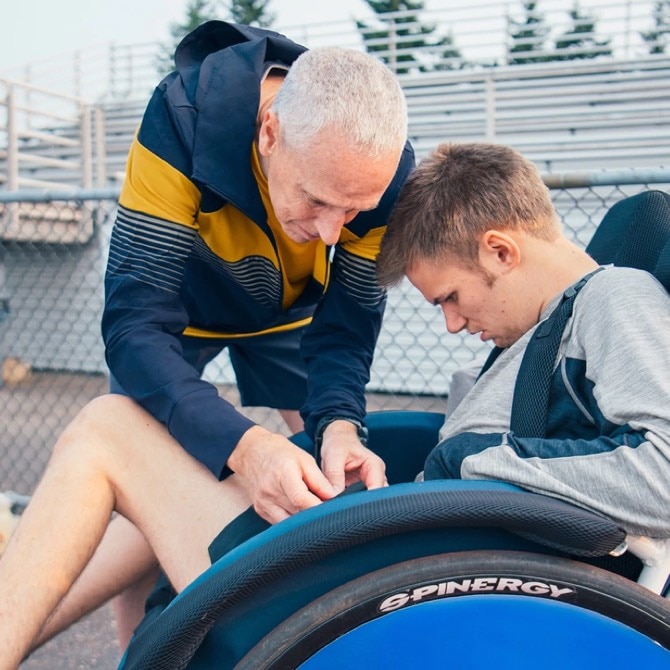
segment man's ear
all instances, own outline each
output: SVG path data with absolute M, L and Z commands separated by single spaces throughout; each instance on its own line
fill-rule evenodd
M 258 149 L 261 156 L 266 157 L 270 156 L 279 140 L 279 121 L 277 116 L 270 108 L 264 112 L 258 133 Z
M 490 272 L 497 276 L 508 272 L 519 266 L 521 259 L 521 250 L 514 236 L 504 232 L 496 230 L 489 230 L 482 235 L 479 244 L 479 261 L 481 266 Z

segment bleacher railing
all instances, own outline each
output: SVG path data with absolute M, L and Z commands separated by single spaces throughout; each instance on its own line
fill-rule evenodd
M 636 60 L 614 62 L 610 60 L 506 66 L 477 70 L 439 71 L 401 76 L 401 82 L 408 102 L 410 138 L 419 159 L 442 141 L 496 141 L 514 146 L 548 173 L 579 169 L 638 167 L 667 167 L 670 163 L 670 57 L 663 54 Z M 89 104 L 82 99 L 48 92 L 31 85 L 0 80 L 0 90 L 6 93 L 0 100 L 0 189 L 95 187 L 117 186 L 123 177 L 127 152 L 144 108 L 144 101 Z
M 578 4 L 582 18 L 574 20 L 569 17 L 574 3 L 538 3 L 534 14 L 526 15 L 520 2 L 496 0 L 471 0 L 464 2 L 433 0 L 428 8 L 418 11 L 392 12 L 380 15 L 362 9 L 356 16 L 337 21 L 295 25 L 278 24 L 272 27 L 306 46 L 336 45 L 361 49 L 369 47 L 393 69 L 402 74 L 409 66 L 410 73 L 438 69 L 478 69 L 531 60 L 582 59 L 637 59 L 670 50 L 670 34 L 654 0 L 591 0 Z M 0 71 L 1 76 L 94 101 L 146 98 L 166 68 L 164 56 L 170 42 L 166 25 L 165 43 L 122 44 L 111 42 L 54 55 L 48 59 Z M 533 19 L 532 34 L 526 34 L 524 20 Z
M 9 190 L 18 190 L 24 188 L 70 188 L 74 185 L 84 189 L 105 182 L 104 165 L 99 159 L 104 156 L 104 117 L 101 109 L 81 98 L 45 89 L 29 83 L 0 79 L 0 184 Z
M 0 192 L 0 454 L 0 490 L 9 489 L 30 494 L 41 475 L 54 442 L 67 423 L 88 400 L 107 391 L 107 377 L 99 325 L 103 301 L 102 286 L 110 231 L 115 215 L 118 189 L 71 190 Z M 447 333 L 440 310 L 429 304 L 406 282 L 389 293 L 389 303 L 376 352 L 368 394 L 368 409 L 443 409 L 450 379 L 455 369 L 485 358 L 488 348 L 475 337 Z M 584 247 L 607 210 L 618 200 L 647 189 L 670 189 L 670 169 L 583 172 L 547 175 L 545 179 L 568 236 Z M 238 400 L 229 363 L 224 353 L 206 369 L 207 378 L 216 384 L 221 394 L 235 404 Z M 19 236 L 6 227 L 5 212 L 18 203 L 35 214 Z M 286 432 L 276 412 L 249 407 L 242 411 L 266 427 Z

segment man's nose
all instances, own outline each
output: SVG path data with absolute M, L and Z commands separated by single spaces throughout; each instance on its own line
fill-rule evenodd
M 332 210 L 321 212 L 315 221 L 315 228 L 321 240 L 327 245 L 333 245 L 338 242 L 342 228 L 347 221 L 346 213 Z
M 442 309 L 445 319 L 447 331 L 453 334 L 460 332 L 466 325 L 466 319 L 460 315 L 454 307 L 447 303 L 442 304 Z

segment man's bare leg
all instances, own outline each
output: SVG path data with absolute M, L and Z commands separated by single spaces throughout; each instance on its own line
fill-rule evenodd
M 111 599 L 113 604 L 121 591 L 140 594 L 132 610 L 128 601 L 122 618 L 118 619 L 116 609 L 114 613 L 117 623 L 117 632 L 120 649 L 124 651 L 137 624 L 143 618 L 145 601 L 159 573 L 158 563 L 151 548 L 139 530 L 124 517 L 117 515 L 111 522 L 92 558 L 76 582 L 58 606 L 43 628 L 31 649 L 36 649 L 73 624 Z M 123 626 L 126 621 L 132 621 L 131 627 Z
M 138 626 L 144 615 L 144 605 L 153 587 L 157 574 L 152 572 L 149 576 L 126 588 L 124 583 L 122 592 L 112 599 L 112 606 L 116 622 L 119 645 L 122 651 L 127 647 L 134 630 Z M 288 409 L 280 409 L 279 413 L 292 434 L 299 433 L 304 427 L 303 421 L 298 410 Z M 123 551 L 123 556 L 133 556 L 131 547 Z M 58 623 L 58 611 L 54 617 Z M 52 635 L 59 631 L 57 629 Z
M 295 434 L 302 431 L 305 426 L 298 410 L 279 410 L 279 412 L 292 434 Z
M 162 426 L 130 400 L 120 396 L 105 396 L 89 404 L 68 427 L 58 442 L 46 471 L 0 563 L 0 669 L 9 670 L 17 667 L 48 617 L 81 573 L 103 536 L 114 509 L 136 525 L 147 539 L 176 590 L 180 591 L 209 566 L 208 546 L 220 529 L 248 507 L 250 500 L 234 476 L 221 483 L 207 470 L 184 452 Z
M 158 566 L 144 578 L 124 589 L 125 590 L 111 600 L 112 608 L 117 630 L 117 638 L 120 650 L 124 652 L 130 642 L 135 630 L 144 617 L 146 602 L 156 584 L 160 571 Z

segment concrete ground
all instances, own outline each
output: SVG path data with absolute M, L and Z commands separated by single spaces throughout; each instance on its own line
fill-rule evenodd
M 3 428 L 0 432 L 0 490 L 13 490 L 23 494 L 30 494 L 39 480 L 48 459 L 53 442 L 68 422 L 89 399 L 105 392 L 107 383 L 104 376 L 46 373 L 32 373 L 18 383 L 0 386 L 0 412 Z M 82 620 L 38 650 L 21 666 L 21 670 L 114 670 L 117 666 L 121 656 L 115 635 L 115 626 L 111 607 L 107 605 Z M 444 411 L 444 398 L 382 395 L 369 395 L 368 409 L 421 409 Z M 264 408 L 244 408 L 244 413 L 268 428 L 286 433 L 278 413 Z M 222 386 L 220 395 L 237 405 L 238 399 L 236 389 Z
M 115 626 L 110 606 L 104 606 L 76 624 L 38 650 L 26 661 L 21 666 L 21 670 L 114 670 L 118 665 L 121 656 L 115 635 Z

